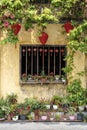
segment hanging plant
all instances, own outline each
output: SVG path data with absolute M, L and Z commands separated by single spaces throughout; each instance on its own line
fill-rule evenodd
M 23 11 L 25 12 L 24 15 L 25 15 L 24 18 L 24 26 L 26 31 L 31 28 L 34 28 L 34 22 L 35 24 L 38 16 L 37 15 L 37 10 L 34 5 L 30 5 L 27 10 Z
M 4 38 L 4 39 L 0 41 L 1 44 L 12 43 L 10 44 L 15 44 L 16 45 L 18 41 L 18 38 L 16 34 L 15 36 L 12 30 L 9 30 L 7 33 L 6 38 Z

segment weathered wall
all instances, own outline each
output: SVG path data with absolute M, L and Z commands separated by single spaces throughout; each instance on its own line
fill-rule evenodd
M 79 74 L 81 72 L 85 70 L 85 55 L 79 51 L 77 51 L 74 56 L 74 66 L 75 64 L 74 68 L 73 73 L 72 73 L 74 78 L 80 78 L 82 82 L 82 85 L 85 89 L 86 85 L 85 75 L 84 73 L 81 77 Z
M 53 96 L 52 95 L 58 94 L 60 95 L 65 94 L 65 92 L 66 86 L 61 84 L 57 84 L 39 85 L 27 85 L 21 86 L 19 83 L 19 73 L 20 59 L 19 52 L 20 44 L 42 44 L 39 42 L 37 29 L 36 26 L 34 30 L 24 31 L 23 27 L 19 33 L 19 40 L 20 40 L 18 44 L 16 49 L 14 45 L 7 44 L 2 46 L 1 49 L 1 61 L 0 68 L 1 78 L 0 76 L 1 82 L 1 86 L 0 84 L 1 90 L 1 95 L 5 96 L 11 92 L 17 93 L 19 97 L 19 100 L 21 100 L 26 97 L 31 97 L 35 96 L 40 98 L 41 97 L 45 97 L 49 98 Z M 63 44 L 67 44 L 66 35 L 63 34 L 64 29 L 61 25 L 55 24 L 49 24 L 47 29 L 46 32 L 47 32 L 49 36 L 48 40 L 46 44 Z M 79 58 L 76 54 L 75 58 L 76 58 L 74 63 L 78 65 L 76 70 L 84 69 L 84 56 L 80 54 L 79 53 Z M 83 78 L 83 85 L 84 83 L 84 76 Z

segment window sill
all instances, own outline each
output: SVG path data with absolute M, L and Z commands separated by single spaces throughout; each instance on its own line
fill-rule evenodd
M 66 81 L 64 82 L 61 80 L 56 80 L 50 81 L 48 80 L 44 81 L 38 80 L 39 81 L 32 80 L 24 81 L 20 80 L 20 84 L 23 85 L 36 84 L 42 84 L 40 85 L 47 84 L 64 84 L 64 86 L 67 82 Z

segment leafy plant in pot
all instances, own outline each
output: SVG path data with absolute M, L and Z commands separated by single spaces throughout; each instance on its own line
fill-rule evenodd
M 68 111 L 69 113 L 69 119 L 71 120 L 75 120 L 76 118 L 75 114 L 76 110 L 76 108 L 74 107 L 69 107 Z
M 19 113 L 20 117 L 21 120 L 25 120 L 26 118 L 27 113 L 30 111 L 30 105 L 28 106 L 27 107 L 24 101 L 23 103 L 19 103 L 18 108 Z
M 39 120 L 39 111 L 41 108 L 41 104 L 35 97 L 32 101 L 31 110 L 34 111 L 35 119 L 36 121 Z

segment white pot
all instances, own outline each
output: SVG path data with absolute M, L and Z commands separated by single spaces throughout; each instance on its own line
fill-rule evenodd
M 50 116 L 50 120 L 53 121 L 55 119 L 51 117 Z
M 66 83 L 66 80 L 64 79 L 61 80 L 63 81 L 61 82 Z
M 45 105 L 47 109 L 50 109 L 50 105 Z
M 53 109 L 56 110 L 58 109 L 58 106 L 57 105 L 53 105 Z
M 17 121 L 19 117 L 18 115 L 14 116 L 12 118 L 13 121 Z
M 84 106 L 79 106 L 79 111 L 84 111 Z

